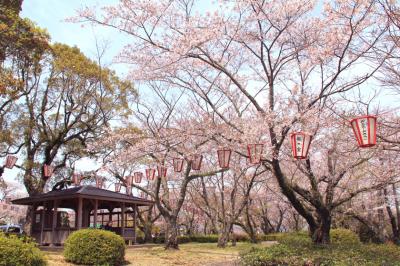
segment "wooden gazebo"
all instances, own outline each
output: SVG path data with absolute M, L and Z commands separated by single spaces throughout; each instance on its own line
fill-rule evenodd
M 24 198 L 17 199 L 12 201 L 14 204 L 27 205 L 33 206 L 34 211 L 32 219 L 31 236 L 41 245 L 62 245 L 70 233 L 81 228 L 104 228 L 120 235 L 129 243 L 136 243 L 136 214 L 139 206 L 149 206 L 153 205 L 153 201 L 107 190 L 91 186 L 78 186 L 60 190 L 56 190 L 41 194 Z

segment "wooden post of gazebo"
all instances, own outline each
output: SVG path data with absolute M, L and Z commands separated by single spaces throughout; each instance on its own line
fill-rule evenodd
M 137 206 L 135 203 L 133 206 L 133 224 L 134 232 L 133 243 L 134 245 L 137 244 L 136 239 L 136 222 L 137 212 L 136 214 L 137 210 Z
M 38 204 L 36 203 L 35 202 L 32 206 L 31 218 L 30 233 L 30 235 L 33 231 L 34 225 L 36 221 L 35 222 L 36 218 L 36 211 Z
M 77 228 L 78 230 L 82 228 L 82 214 L 83 200 L 80 196 L 78 199 L 78 205 L 77 214 L 76 216 L 78 221 L 77 224 Z
M 121 235 L 124 236 L 125 230 L 125 225 L 126 227 L 125 221 L 126 221 L 125 217 L 126 219 L 125 214 L 125 204 L 123 201 L 121 209 L 121 217 L 122 215 L 121 224 Z
M 40 235 L 40 240 L 39 242 L 42 246 L 43 242 L 43 235 L 45 219 L 46 212 L 47 202 L 43 202 L 43 206 L 41 218 L 41 222 Z
M 94 203 L 94 207 L 93 222 L 93 227 L 96 228 L 97 228 L 97 219 L 98 205 L 98 201 L 99 200 L 95 199 Z
M 56 241 L 55 240 L 56 236 L 55 232 L 57 224 L 57 219 L 58 213 L 57 208 L 58 210 L 58 205 L 59 201 L 58 200 L 54 200 L 53 203 L 52 224 L 52 228 L 51 226 L 52 233 L 51 238 L 51 242 L 50 246 L 54 246 Z

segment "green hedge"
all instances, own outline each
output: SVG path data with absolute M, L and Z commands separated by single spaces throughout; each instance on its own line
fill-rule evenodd
M 0 266 L 24 266 L 28 265 L 33 266 L 38 266 L 47 265 L 44 257 L 40 250 L 37 248 L 37 244 L 29 238 L 26 237 L 20 238 L 14 235 L 7 236 L 0 232 Z
M 209 235 L 190 235 L 178 236 L 178 241 L 180 244 L 192 242 L 203 243 L 217 243 L 218 241 L 218 237 L 220 237 L 216 234 L 213 234 Z M 235 237 L 237 242 L 249 242 L 250 240 L 248 236 L 243 234 L 235 234 L 234 237 Z M 154 239 L 154 243 L 161 244 L 165 242 L 165 240 L 164 236 L 161 236 Z M 266 241 L 268 236 L 266 235 L 258 235 L 257 237 L 258 241 Z
M 77 264 L 94 265 L 122 265 L 124 261 L 125 249 L 125 243 L 122 237 L 112 232 L 99 229 L 83 229 L 73 232 L 69 236 L 65 242 L 64 249 L 64 255 L 66 260 Z
M 289 233 L 275 234 L 269 238 L 280 242 L 279 244 L 266 248 L 254 248 L 241 254 L 241 264 L 246 266 L 295 265 L 308 265 L 312 266 L 321 265 L 357 265 L 361 266 L 368 265 L 372 266 L 379 265 L 400 265 L 400 248 L 391 244 L 382 245 L 368 244 L 370 245 L 361 244 L 356 235 L 351 231 L 344 229 L 333 229 L 331 232 L 332 244 L 328 246 L 317 246 L 313 244 L 307 232 Z

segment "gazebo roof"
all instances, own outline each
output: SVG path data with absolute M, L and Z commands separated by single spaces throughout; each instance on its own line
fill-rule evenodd
M 132 204 L 136 204 L 138 206 L 148 206 L 153 205 L 153 201 L 129 195 L 95 187 L 86 185 L 84 186 L 80 186 L 59 190 L 55 190 L 45 193 L 23 198 L 13 200 L 12 203 L 22 205 L 33 205 L 34 203 L 48 201 L 53 200 L 74 199 L 79 198 L 92 199 L 96 199 L 104 201 L 123 202 Z

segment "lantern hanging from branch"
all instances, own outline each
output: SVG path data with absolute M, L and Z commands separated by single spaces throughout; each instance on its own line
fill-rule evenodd
M 194 154 L 196 155 L 193 155 L 191 162 L 192 163 L 191 166 L 193 170 L 200 170 L 201 168 L 201 167 L 203 156 L 199 154 Z
M 367 116 L 363 116 L 355 118 L 350 121 L 351 125 L 357 141 L 358 142 L 358 146 L 363 148 L 367 147 L 371 147 L 375 145 L 376 145 L 376 123 L 377 117 L 368 115 Z
M 72 181 L 75 186 L 79 186 L 81 181 L 81 176 L 78 174 L 74 173 L 72 176 Z
M 141 172 L 136 172 L 135 171 L 134 176 L 135 183 L 141 183 L 143 175 Z
M 7 156 L 6 160 L 5 167 L 11 169 L 13 168 L 17 160 L 17 157 L 9 155 L 10 156 Z
M 308 155 L 308 153 L 312 138 L 312 135 L 309 134 L 304 132 L 295 132 L 290 135 L 290 136 L 292 148 L 292 153 L 294 158 L 297 159 L 306 159 Z
M 103 188 L 104 184 L 104 178 L 102 177 L 96 177 L 96 187 L 99 188 Z
M 44 165 L 44 176 L 47 177 L 51 177 L 53 173 L 54 169 L 52 166 L 45 164 Z
M 151 168 L 149 168 L 145 170 L 146 174 L 146 176 L 147 180 L 152 181 L 150 180 L 154 180 L 156 170 Z
M 229 167 L 231 156 L 231 149 L 227 148 L 221 148 L 223 149 L 218 149 L 217 151 L 219 166 L 224 169 Z
M 167 167 L 163 166 L 164 165 L 159 165 L 157 168 L 158 174 L 158 178 L 166 178 L 167 172 Z
M 183 168 L 183 166 L 184 160 L 181 158 L 173 158 L 173 163 L 174 171 L 177 172 L 181 172 Z
M 125 176 L 125 180 L 126 186 L 131 186 L 132 182 L 133 184 L 133 178 L 135 177 L 131 176 L 127 176 L 126 178 Z
M 249 163 L 252 164 L 259 164 L 261 161 L 261 157 L 263 150 L 263 148 L 264 144 L 260 144 L 248 144 L 247 147 L 247 152 L 249 159 Z
M 122 182 L 118 182 L 116 183 L 115 184 L 115 192 L 120 192 L 122 184 L 120 183 Z

